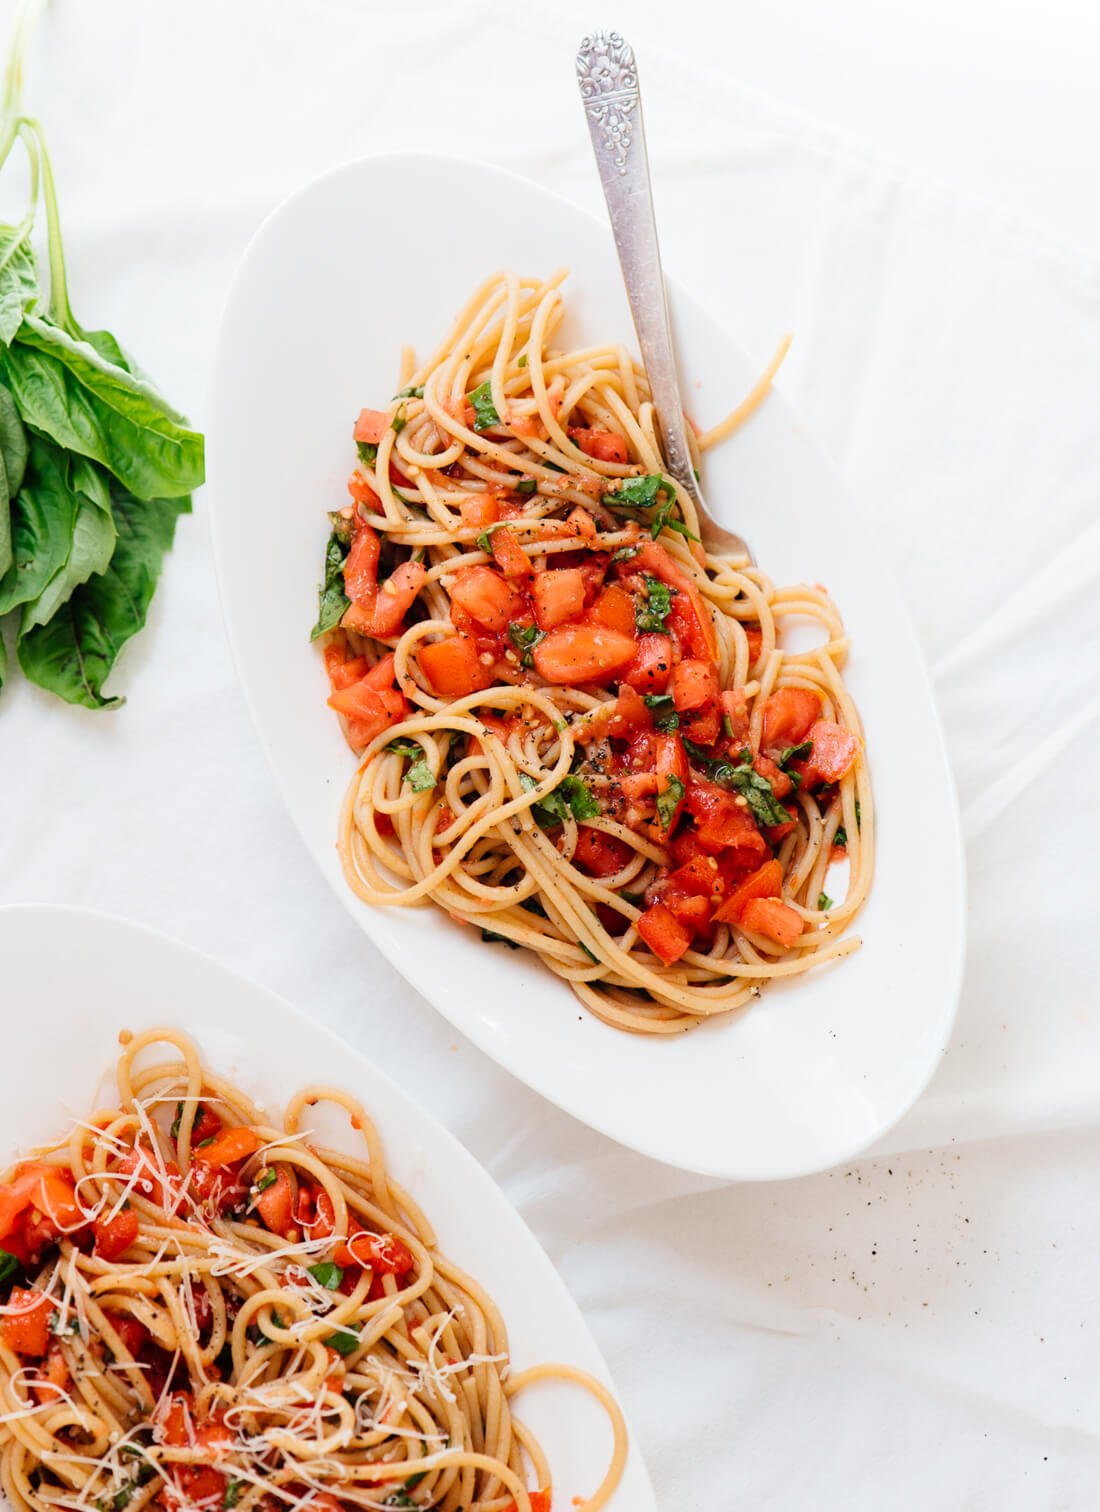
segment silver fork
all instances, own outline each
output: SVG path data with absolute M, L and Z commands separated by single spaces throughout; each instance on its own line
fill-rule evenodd
M 740 535 L 719 527 L 707 509 L 692 464 L 673 349 L 669 311 L 661 263 L 645 140 L 640 90 L 633 49 L 617 32 L 596 32 L 581 41 L 576 60 L 577 75 L 632 316 L 650 388 L 668 471 L 696 502 L 703 545 L 715 554 L 752 557 L 747 544 Z

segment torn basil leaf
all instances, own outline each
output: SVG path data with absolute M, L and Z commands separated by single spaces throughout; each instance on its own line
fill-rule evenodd
M 467 396 L 474 409 L 474 430 L 478 432 L 484 431 L 500 424 L 500 417 L 495 407 L 492 396 L 491 382 L 487 380 Z

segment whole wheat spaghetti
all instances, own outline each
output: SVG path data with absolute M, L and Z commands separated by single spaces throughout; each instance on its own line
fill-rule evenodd
M 360 760 L 343 808 L 338 842 L 349 884 L 372 906 L 435 904 L 491 941 L 533 951 L 603 1020 L 626 1029 L 667 1035 L 742 1006 L 770 979 L 798 975 L 859 946 L 849 927 L 867 896 L 873 870 L 874 812 L 858 714 L 841 677 L 849 647 L 838 611 L 821 586 L 776 587 L 761 568 L 704 550 L 691 496 L 665 474 L 645 373 L 619 345 L 566 350 L 553 344 L 564 310 L 560 273 L 546 282 L 498 273 L 476 291 L 441 347 L 421 366 L 406 352 L 395 397 L 384 410 L 362 410 L 354 430 L 360 460 L 348 483 L 352 502 L 333 515 L 316 636 L 323 636 L 333 705 Z M 724 441 L 764 399 L 786 344 L 748 399 L 698 441 Z M 786 621 L 817 622 L 821 642 L 799 653 L 783 645 Z
M 73 1125 L 69 1138 L 8 1171 L 0 1186 L 0 1487 L 15 1509 L 185 1512 L 343 1512 L 349 1509 L 430 1508 L 456 1512 L 550 1512 L 552 1471 L 536 1439 L 512 1413 L 517 1393 L 547 1377 L 572 1381 L 592 1392 L 610 1416 L 615 1449 L 605 1480 L 582 1505 L 592 1512 L 606 1504 L 621 1476 L 627 1443 L 621 1412 L 602 1384 L 571 1368 L 547 1365 L 512 1374 L 505 1323 L 487 1292 L 439 1252 L 429 1222 L 388 1171 L 380 1138 L 365 1109 L 353 1097 L 329 1087 L 311 1085 L 292 1099 L 280 1124 L 271 1124 L 238 1088 L 205 1067 L 190 1040 L 166 1028 L 123 1038 L 116 1103 Z M 343 1108 L 364 1142 L 361 1159 L 317 1146 L 304 1122 L 321 1101 Z

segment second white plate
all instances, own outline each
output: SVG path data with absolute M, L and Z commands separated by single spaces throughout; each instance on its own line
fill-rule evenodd
M 734 1179 L 769 1179 L 827 1168 L 873 1142 L 910 1107 L 932 1074 L 950 1034 L 960 982 L 964 935 L 964 868 L 953 789 L 925 670 L 902 607 L 836 474 L 777 394 L 732 441 L 707 457 L 707 500 L 749 539 L 762 566 L 776 582 L 825 581 L 839 604 L 854 646 L 847 678 L 864 718 L 879 819 L 878 875 L 859 926 L 864 948 L 840 964 L 768 990 L 750 1012 L 668 1041 L 626 1036 L 584 1013 L 566 987 L 526 955 L 485 944 L 435 910 L 371 910 L 347 889 L 335 849 L 338 808 L 355 766 L 329 709 L 321 657 L 308 638 L 327 527 L 324 511 L 341 505 L 353 457 L 349 428 L 360 407 L 387 401 L 403 343 L 423 352 L 443 337 L 463 300 L 495 267 L 545 275 L 564 263 L 573 269 L 563 341 L 634 341 L 610 233 L 587 214 L 522 179 L 480 165 L 435 157 L 397 156 L 352 163 L 312 183 L 269 217 L 244 257 L 224 317 L 208 451 L 216 548 L 227 624 L 259 736 L 290 810 L 312 854 L 364 931 L 432 1004 L 496 1060 L 560 1106 L 621 1142 L 672 1164 Z M 710 424 L 748 390 L 757 374 L 740 348 L 674 285 L 674 310 L 685 390 L 698 419 Z M 393 217 L 410 194 L 447 212 L 431 233 Z

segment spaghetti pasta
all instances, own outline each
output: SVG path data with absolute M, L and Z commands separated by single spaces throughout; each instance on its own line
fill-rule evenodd
M 354 430 L 361 460 L 348 482 L 352 502 L 333 515 L 316 636 L 324 636 L 332 704 L 361 759 L 343 805 L 338 842 L 348 883 L 371 906 L 435 904 L 488 939 L 535 952 L 601 1020 L 628 1030 L 669 1035 L 746 1005 L 767 981 L 798 975 L 859 946 L 849 929 L 867 896 L 873 869 L 874 813 L 859 717 L 842 677 L 849 647 L 838 611 L 822 587 L 777 587 L 761 568 L 704 549 L 692 497 L 665 474 L 645 373 L 619 345 L 562 351 L 551 343 L 565 310 L 559 273 L 546 282 L 497 273 L 475 292 L 445 341 L 420 367 L 406 354 L 400 391 L 386 410 L 363 410 Z M 697 444 L 725 440 L 763 400 L 787 344 L 749 397 Z M 799 651 L 786 644 L 789 623 L 817 623 L 821 643 Z
M 439 1252 L 429 1222 L 387 1169 L 379 1134 L 359 1101 L 333 1088 L 311 1085 L 291 1100 L 280 1125 L 271 1124 L 239 1088 L 208 1070 L 184 1035 L 162 1028 L 122 1038 L 117 1103 L 74 1125 L 68 1138 L 5 1174 L 0 1193 L 0 1486 L 18 1512 L 95 1508 L 99 1512 L 185 1512 L 432 1508 L 444 1512 L 550 1512 L 551 1469 L 537 1439 L 512 1412 L 516 1394 L 546 1377 L 571 1381 L 591 1391 L 610 1416 L 615 1448 L 604 1481 L 583 1506 L 594 1512 L 606 1504 L 621 1476 L 627 1448 L 622 1414 L 602 1384 L 569 1366 L 538 1366 L 512 1376 L 505 1322 L 485 1289 Z M 343 1110 L 364 1139 L 363 1159 L 316 1146 L 302 1118 L 322 1101 Z M 158 1058 L 138 1064 L 153 1046 Z

